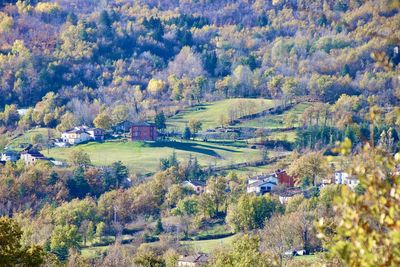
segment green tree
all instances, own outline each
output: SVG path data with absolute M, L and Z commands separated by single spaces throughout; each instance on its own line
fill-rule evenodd
M 184 138 L 182 139 L 188 140 L 190 139 L 192 135 L 191 131 L 189 127 L 185 127 L 184 132 L 182 137 Z
M 194 138 L 195 136 L 202 128 L 202 122 L 195 119 L 190 119 L 188 125 L 192 134 Z
M 268 196 L 257 196 L 250 194 L 243 194 L 238 200 L 236 204 L 231 204 L 228 208 L 227 219 L 226 217 L 227 222 L 235 232 L 242 231 L 246 231 L 263 227 L 266 219 L 271 217 L 275 212 L 280 212 L 283 208 L 279 202 L 279 200 L 274 199 Z
M 115 179 L 116 183 L 116 188 L 117 188 L 122 185 L 123 182 L 126 181 L 129 176 L 129 169 L 120 161 L 116 161 L 118 162 L 114 162 L 111 167 L 112 169 L 112 173 Z
M 164 230 L 161 218 L 159 218 L 156 223 L 155 229 L 154 230 L 154 234 L 157 235 L 161 234 Z
M 72 150 L 70 155 L 69 157 L 69 161 L 75 166 L 84 166 L 91 165 L 91 162 L 89 154 L 88 154 L 81 149 L 79 150 Z
M 166 129 L 166 118 L 163 111 L 160 111 L 162 112 L 156 114 L 155 119 L 154 118 L 155 124 L 157 129 L 163 131 Z
M 104 234 L 106 226 L 104 222 L 100 222 L 96 225 L 96 229 L 95 236 L 101 243 L 102 239 L 102 238 Z
M 95 233 L 95 229 L 93 221 L 89 221 L 86 232 L 86 237 L 87 241 L 92 242 L 94 240 L 96 232 Z
M 188 216 L 196 215 L 198 212 L 198 202 L 194 197 L 188 196 L 178 202 L 177 207 L 173 210 L 173 214 L 184 216 L 185 215 L 190 215 Z
M 147 244 L 142 244 L 139 248 L 137 252 L 135 257 L 134 262 L 140 266 L 147 267 L 147 266 L 156 267 L 160 267 L 165 266 L 165 263 L 163 259 L 159 256 L 157 254 L 154 248 L 153 248 Z
M 260 237 L 256 235 L 245 234 L 235 238 L 232 245 L 232 249 L 226 249 L 218 250 L 212 254 L 211 259 L 210 266 L 217 267 L 221 266 L 228 267 L 240 267 L 255 266 L 262 267 L 273 266 L 266 254 L 260 252 Z
M 0 217 L 0 266 L 40 266 L 44 263 L 45 255 L 43 249 L 39 246 L 23 247 L 21 244 L 21 238 L 23 233 L 21 229 L 18 224 L 11 219 L 6 217 Z
M 59 260 L 63 261 L 67 260 L 68 256 L 68 248 L 74 248 L 79 249 L 80 247 L 79 242 L 80 244 L 81 239 L 78 233 L 78 229 L 76 225 L 71 225 L 65 224 L 67 225 L 57 225 L 54 229 L 51 238 L 50 242 L 50 246 L 51 252 L 55 254 L 59 259 Z

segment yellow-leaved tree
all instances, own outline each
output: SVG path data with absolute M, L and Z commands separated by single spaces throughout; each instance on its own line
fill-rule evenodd
M 358 179 L 361 187 L 365 190 L 351 190 L 347 187 L 343 187 L 341 195 L 336 201 L 335 209 L 338 213 L 338 217 L 329 223 L 321 219 L 318 224 L 320 232 L 319 236 L 323 240 L 329 256 L 329 266 L 400 266 L 400 176 L 395 167 L 400 163 L 400 154 L 394 156 L 381 148 L 366 144 L 362 150 L 354 158 L 349 173 Z M 341 154 L 349 154 L 351 150 L 351 142 L 347 140 L 340 145 Z

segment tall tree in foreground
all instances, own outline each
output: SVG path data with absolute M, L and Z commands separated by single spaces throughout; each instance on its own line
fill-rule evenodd
M 44 262 L 45 254 L 42 248 L 38 246 L 24 247 L 21 244 L 22 231 L 18 224 L 11 219 L 4 217 L 0 217 L 0 266 L 41 266 Z
M 358 179 L 361 187 L 366 190 L 362 195 L 343 186 L 341 197 L 336 202 L 336 209 L 339 213 L 337 222 L 328 224 L 321 219 L 318 225 L 320 229 L 320 237 L 324 241 L 332 262 L 348 266 L 400 266 L 400 177 L 396 169 L 400 161 L 400 153 L 393 156 L 380 148 L 374 148 L 367 144 L 355 158 L 349 172 Z M 341 146 L 341 153 L 349 154 L 351 147 L 351 142 L 347 139 Z

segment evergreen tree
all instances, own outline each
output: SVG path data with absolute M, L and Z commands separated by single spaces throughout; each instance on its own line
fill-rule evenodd
M 155 119 L 154 118 L 155 124 L 157 129 L 163 131 L 166 129 L 166 118 L 163 111 L 160 111 L 162 112 L 156 114 Z
M 159 218 L 156 223 L 155 230 L 154 229 L 154 234 L 157 235 L 161 234 L 164 230 L 162 223 L 162 222 L 161 218 Z
M 191 132 L 191 131 L 189 127 L 185 127 L 184 132 L 182 137 L 184 138 L 182 139 L 188 140 L 190 139 L 192 135 Z

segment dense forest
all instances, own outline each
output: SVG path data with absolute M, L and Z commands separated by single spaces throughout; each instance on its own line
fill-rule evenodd
M 134 122 L 154 121 L 164 144 L 171 135 L 180 138 L 168 141 L 192 145 L 209 140 L 204 124 L 193 119 L 186 123 L 182 132 L 168 124 L 169 119 L 185 110 L 199 109 L 208 103 L 233 99 L 270 100 L 274 107 L 254 111 L 256 105 L 244 102 L 226 107 L 218 120 L 219 128 L 228 128 L 254 114 L 283 115 L 285 133 L 291 131 L 295 136 L 294 140 L 264 138 L 277 133 L 276 129 L 249 129 L 252 135 L 240 144 L 244 147 L 253 142 L 249 154 L 259 146 L 263 171 L 287 170 L 296 180 L 296 188 L 304 192 L 283 203 L 276 194 L 256 195 L 246 193 L 249 175 L 241 173 L 236 162 L 230 163 L 230 167 L 218 172 L 216 166 L 205 166 L 193 155 L 182 161 L 175 152 L 158 160 L 160 167 L 145 175 L 141 175 L 119 159 L 111 159 L 110 164 L 97 164 L 84 149 L 73 150 L 67 155 L 68 167 L 56 166 L 47 162 L 26 165 L 22 160 L 0 164 L 0 230 L 0 260 L 11 266 L 175 266 L 182 255 L 189 255 L 199 251 L 187 245 L 191 242 L 235 237 L 228 246 L 209 251 L 208 266 L 393 266 L 399 265 L 399 200 L 400 100 L 400 10 L 398 1 L 370 0 L 308 0 L 20 0 L 0 2 L 0 151 L 6 150 L 15 139 L 34 129 L 45 128 L 49 138 L 79 125 L 101 128 L 109 132 L 115 124 L 128 120 Z M 339 185 L 319 186 L 335 172 L 331 158 L 361 182 L 353 191 Z M 287 257 L 286 252 L 294 248 L 318 254 L 312 263 Z M 28 140 L 42 152 L 49 149 L 43 135 L 37 135 Z M 195 179 L 207 188 L 200 193 L 181 184 Z M 286 111 L 305 103 L 305 107 L 298 116 Z M 220 150 L 234 153 L 231 143 Z M 238 138 L 234 133 L 228 136 L 235 145 Z M 215 160 L 231 160 L 218 155 Z

